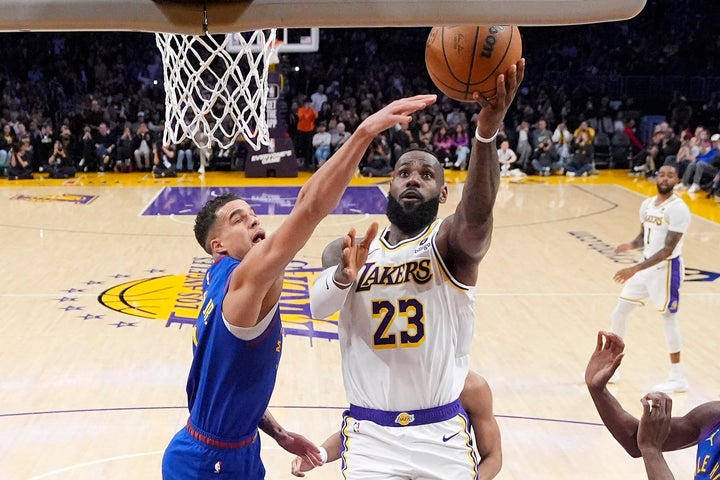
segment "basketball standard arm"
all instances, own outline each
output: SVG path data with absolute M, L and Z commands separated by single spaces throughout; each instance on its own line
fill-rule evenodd
M 516 65 L 497 77 L 497 92 L 495 98 L 485 99 L 475 92 L 474 97 L 482 106 L 477 123 L 477 133 L 484 138 L 494 138 L 489 142 L 473 141 L 467 177 L 460 201 L 454 214 L 443 223 L 437 239 L 438 248 L 450 271 L 457 280 L 467 285 L 474 285 L 477 279 L 477 266 L 489 249 L 493 225 L 493 209 L 499 186 L 500 176 L 495 136 L 504 119 L 506 113 L 513 101 L 524 76 L 525 62 L 522 58 Z

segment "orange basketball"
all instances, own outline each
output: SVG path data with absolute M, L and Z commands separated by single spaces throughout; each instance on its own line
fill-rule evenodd
M 451 27 L 433 27 L 428 37 L 425 55 L 426 67 L 435 86 L 448 96 L 458 101 L 471 102 L 474 91 L 487 98 L 495 95 L 497 75 L 505 72 L 522 57 L 522 42 L 517 26 L 455 26 Z

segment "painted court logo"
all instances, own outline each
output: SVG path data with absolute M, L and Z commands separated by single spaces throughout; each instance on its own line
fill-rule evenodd
M 205 272 L 212 262 L 210 257 L 196 257 L 185 274 L 166 274 L 125 281 L 111 286 L 100 293 L 97 298 L 100 304 L 119 313 L 152 321 L 163 321 L 166 327 L 180 328 L 193 328 L 202 305 L 202 286 Z M 279 307 L 283 322 L 284 334 L 305 337 L 311 341 L 315 339 L 338 340 L 336 317 L 326 320 L 314 320 L 311 315 L 309 298 L 310 288 L 322 269 L 309 267 L 306 261 L 294 260 L 286 269 L 282 294 Z
M 625 253 L 619 254 L 615 254 L 615 247 L 597 236 L 591 233 L 583 231 L 568 231 L 569 234 L 592 250 L 602 255 L 615 263 L 626 264 L 636 264 L 640 262 L 635 255 L 629 255 Z M 713 282 L 720 279 L 720 273 L 696 268 L 685 267 L 685 282 Z
M 11 200 L 16 200 L 39 203 L 70 203 L 86 205 L 94 201 L 99 196 L 93 195 L 65 194 L 35 195 L 22 194 L 11 197 Z

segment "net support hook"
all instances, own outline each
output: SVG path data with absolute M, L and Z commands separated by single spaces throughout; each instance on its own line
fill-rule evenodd
M 207 9 L 207 2 L 203 0 L 203 22 L 202 26 L 204 34 L 207 35 L 209 34 L 208 22 Z

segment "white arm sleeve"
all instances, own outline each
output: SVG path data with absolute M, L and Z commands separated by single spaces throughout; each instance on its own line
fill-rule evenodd
M 337 286 L 333 279 L 337 267 L 333 266 L 322 271 L 312 286 L 310 294 L 310 307 L 313 318 L 322 319 L 326 318 L 330 316 L 341 309 L 352 287 L 342 289 Z

